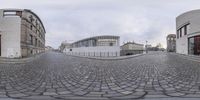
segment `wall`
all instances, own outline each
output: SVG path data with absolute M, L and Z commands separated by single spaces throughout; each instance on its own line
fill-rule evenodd
M 190 11 L 182 14 L 176 18 L 176 28 L 177 30 L 182 26 L 185 24 L 189 23 L 189 30 L 187 35 L 182 34 L 182 35 L 181 39 L 180 36 L 176 41 L 176 52 L 179 53 L 184 54 L 188 54 L 188 37 L 191 35 L 195 36 L 197 32 L 198 34 L 200 31 L 200 10 L 192 10 L 194 11 Z
M 24 57 L 29 56 L 42 52 L 44 52 L 45 48 L 45 34 L 44 30 L 42 26 L 42 22 L 40 22 L 38 18 L 36 16 L 29 12 L 25 11 L 23 11 L 22 15 L 23 19 L 22 19 L 21 36 L 22 38 L 21 42 L 22 56 Z M 33 44 L 31 44 L 30 37 L 31 34 L 33 37 Z M 34 20 L 33 21 L 33 22 L 30 21 L 30 17 L 31 15 Z M 37 26 L 36 24 L 36 19 L 38 24 Z M 32 30 L 31 28 L 32 25 Z M 36 41 L 37 38 L 37 43 Z
M 97 46 L 95 47 L 84 47 L 76 48 L 72 48 L 72 51 L 69 50 L 71 49 L 66 49 L 63 51 L 67 54 L 72 55 L 89 56 L 102 57 L 107 57 L 120 56 L 120 47 L 118 46 Z
M 1 56 L 4 57 L 14 58 L 15 57 L 21 57 L 20 40 L 20 32 L 21 18 L 19 17 L 3 17 L 3 12 L 4 11 L 0 10 L 0 29 L 1 33 L 0 31 L 1 37 Z
M 176 41 L 176 52 L 182 54 L 188 54 L 188 40 L 187 36 L 187 35 L 180 38 Z

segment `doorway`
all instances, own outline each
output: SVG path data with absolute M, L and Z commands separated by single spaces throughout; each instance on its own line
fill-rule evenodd
M 0 57 L 1 55 L 1 34 L 0 36 Z
M 195 38 L 194 36 L 194 43 L 195 47 L 194 48 L 194 54 L 196 55 L 200 55 L 200 36 L 196 36 Z

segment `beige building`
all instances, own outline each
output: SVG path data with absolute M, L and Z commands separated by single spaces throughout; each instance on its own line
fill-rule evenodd
M 127 55 L 131 55 L 143 53 L 144 49 L 144 45 L 143 44 L 139 44 L 134 42 L 128 42 L 123 45 L 121 47 L 120 55 L 122 56 Z
M 18 57 L 25 57 L 39 53 L 44 51 L 45 49 L 45 29 L 41 20 L 35 13 L 30 10 L 24 9 L 0 9 L 0 41 L 1 39 L 0 46 L 0 56 L 3 57 L 15 58 Z
M 176 35 L 174 34 L 169 34 L 166 39 L 167 41 L 167 51 L 170 52 L 175 52 L 176 50 Z

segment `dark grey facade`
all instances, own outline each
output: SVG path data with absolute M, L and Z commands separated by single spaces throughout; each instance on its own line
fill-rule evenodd
M 169 34 L 166 39 L 167 41 L 167 51 L 170 52 L 176 52 L 176 35 L 174 34 Z

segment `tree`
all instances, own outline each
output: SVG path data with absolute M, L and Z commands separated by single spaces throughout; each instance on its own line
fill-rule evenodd
M 155 46 L 158 48 L 163 48 L 163 47 L 161 43 L 159 43 Z

